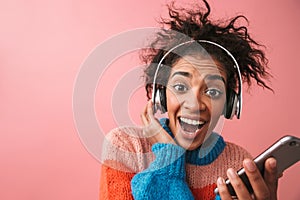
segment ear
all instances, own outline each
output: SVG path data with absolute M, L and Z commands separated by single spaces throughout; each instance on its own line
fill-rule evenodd
M 153 88 L 153 84 L 152 83 L 148 83 L 148 85 L 147 83 L 145 87 L 146 91 L 146 95 L 149 101 L 152 97 Z

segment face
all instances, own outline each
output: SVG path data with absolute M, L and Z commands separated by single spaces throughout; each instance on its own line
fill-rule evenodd
M 172 68 L 169 79 L 166 92 L 167 98 L 167 104 L 169 121 L 169 127 L 174 135 L 179 145 L 186 149 L 191 150 L 195 149 L 201 145 L 214 128 L 223 112 L 224 106 L 226 99 L 226 77 L 225 72 L 220 65 L 212 60 L 205 59 L 193 56 L 185 56 L 177 61 Z

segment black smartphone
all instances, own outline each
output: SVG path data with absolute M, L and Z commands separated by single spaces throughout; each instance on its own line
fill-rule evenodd
M 272 157 L 273 157 L 277 160 L 277 164 L 278 174 L 279 175 L 286 169 L 300 160 L 300 139 L 294 136 L 288 135 L 281 138 L 268 148 L 262 153 L 253 160 L 256 164 L 262 175 L 264 174 L 264 164 L 266 159 Z M 245 185 L 250 193 L 254 193 L 246 173 L 244 168 L 238 170 L 238 174 L 243 181 Z M 226 179 L 225 182 L 227 185 L 229 191 L 232 196 L 236 196 L 235 192 L 231 184 L 230 183 L 229 179 Z M 218 188 L 216 188 L 214 192 L 218 195 Z

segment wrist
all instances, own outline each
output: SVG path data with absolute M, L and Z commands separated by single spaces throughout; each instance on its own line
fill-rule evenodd
M 151 164 L 151 168 L 155 170 L 159 169 L 165 173 L 167 173 L 173 176 L 179 176 L 183 178 L 185 175 L 185 154 L 186 150 L 183 148 L 177 145 L 168 143 L 157 143 L 152 146 L 152 150 L 155 155 L 155 161 Z

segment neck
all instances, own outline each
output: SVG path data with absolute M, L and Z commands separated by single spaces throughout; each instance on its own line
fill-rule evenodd
M 188 149 L 186 152 L 186 162 L 191 164 L 200 165 L 205 165 L 209 164 L 215 160 L 222 152 L 225 148 L 226 144 L 223 139 L 220 135 L 214 132 L 205 140 L 205 142 L 204 143 L 194 150 L 189 151 Z M 174 138 L 174 134 L 170 130 L 168 125 L 169 121 L 167 118 L 159 119 L 162 126 L 172 138 Z

